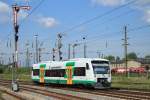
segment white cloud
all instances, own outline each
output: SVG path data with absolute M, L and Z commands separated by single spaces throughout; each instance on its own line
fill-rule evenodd
M 98 5 L 109 6 L 116 6 L 121 5 L 126 1 L 124 0 L 91 0 L 91 1 L 94 5 Z
M 42 25 L 48 28 L 50 28 L 56 26 L 58 24 L 55 18 L 49 17 L 42 17 L 38 19 L 38 22 Z
M 10 13 L 10 9 L 9 5 L 1 1 L 0 2 L 0 24 L 4 24 L 8 22 L 10 18 L 9 19 L 10 15 L 9 16 Z
M 143 17 L 144 21 L 147 21 L 145 22 L 150 23 L 150 0 L 137 0 L 139 1 L 135 2 L 132 8 L 136 9 L 142 12 L 143 12 Z
M 150 23 L 150 9 L 146 11 L 144 16 L 144 20 L 149 23 Z
M 139 0 L 135 2 L 133 6 L 137 9 L 142 10 L 149 9 L 150 7 L 150 0 Z
M 12 15 L 12 9 L 8 4 L 1 1 L 0 2 L 0 24 L 4 24 L 8 22 L 13 20 Z M 18 14 L 19 18 L 18 16 L 19 20 L 21 20 L 27 16 L 28 15 L 27 12 L 26 12 L 22 10 L 20 10 Z
M 0 2 L 0 13 L 8 13 L 10 10 L 9 5 L 1 1 Z
M 143 17 L 146 22 L 150 23 L 150 0 L 138 0 L 136 1 L 132 4 L 128 6 L 132 9 L 135 9 L 143 13 Z M 89 0 L 93 3 L 91 4 L 97 5 L 108 6 L 112 7 L 117 6 L 130 2 L 129 0 Z

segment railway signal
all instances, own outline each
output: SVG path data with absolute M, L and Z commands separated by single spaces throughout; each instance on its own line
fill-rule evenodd
M 14 67 L 12 67 L 12 90 L 15 91 L 19 91 L 19 84 L 17 82 L 16 77 L 14 74 L 13 76 L 14 72 L 14 68 L 18 68 L 18 43 L 19 35 L 18 34 L 19 30 L 19 26 L 17 22 L 18 14 L 20 10 L 20 9 L 29 10 L 30 8 L 30 6 L 20 6 L 14 5 L 12 6 L 13 12 L 13 17 L 14 27 L 15 35 L 14 33 L 15 43 L 15 56 L 14 63 Z
M 53 57 L 52 58 L 54 62 L 55 60 L 55 49 L 53 47 L 52 51 Z
M 58 47 L 57 46 L 58 50 L 59 60 L 60 60 L 64 59 L 62 57 L 62 53 L 61 49 L 63 45 L 62 42 L 62 34 L 60 32 L 57 36 L 58 41 L 57 39 L 58 43 L 57 45 Z

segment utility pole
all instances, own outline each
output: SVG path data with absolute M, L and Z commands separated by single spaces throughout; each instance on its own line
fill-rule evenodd
M 68 59 L 70 59 L 70 53 L 71 49 L 70 51 L 71 47 L 71 44 L 68 44 Z
M 15 43 L 15 56 L 14 65 L 16 66 L 12 67 L 13 69 L 14 67 L 17 68 L 18 68 L 18 41 L 19 37 L 18 33 L 19 29 L 19 26 L 17 22 L 18 14 L 20 9 L 28 10 L 31 8 L 28 6 L 21 6 L 13 5 L 12 7 L 13 11 L 13 15 L 14 19 L 13 17 L 14 26 L 15 34 L 14 33 Z M 15 79 L 14 78 L 13 76 L 12 83 L 12 90 L 15 91 L 19 91 L 19 86 L 15 77 Z M 14 76 L 16 75 L 11 75 Z M 15 82 L 13 81 L 15 80 Z
M 41 62 L 42 53 L 41 55 L 42 51 L 43 50 L 46 48 L 40 48 L 42 47 L 38 48 L 39 52 L 39 56 L 38 59 L 39 57 L 38 61 Z
M 29 43 L 27 41 L 26 46 L 27 50 L 26 51 L 26 67 L 29 67 Z
M 75 45 L 76 47 L 75 43 L 72 47 L 73 47 L 73 58 L 75 58 Z
M 37 61 L 41 62 L 41 54 L 42 48 L 39 48 L 39 60 Z
M 58 42 L 57 47 L 58 45 L 57 49 L 58 47 L 58 51 L 59 61 L 63 60 L 62 59 L 62 50 L 61 52 L 62 44 L 62 34 L 60 32 L 57 36 L 57 40 Z
M 72 45 L 73 51 L 73 58 L 75 58 L 75 47 L 79 45 L 81 45 L 76 43 Z
M 36 54 L 35 52 L 36 59 L 36 63 L 38 63 L 38 35 L 35 35 L 35 42 Z
M 100 57 L 101 53 L 102 52 L 98 51 L 97 50 L 98 58 L 102 58 Z
M 126 72 L 126 76 L 129 77 L 128 63 L 126 62 L 128 61 L 127 56 L 127 46 L 129 45 L 127 39 L 128 41 L 127 34 L 127 26 L 125 26 L 124 29 L 124 40 L 123 38 L 124 42 L 124 45 L 123 43 L 124 47 L 124 56 L 125 66 Z
M 42 48 L 44 42 L 42 42 L 41 41 L 40 46 L 38 49 L 39 53 L 38 51 L 39 55 L 38 53 L 39 57 L 38 61 L 41 62 L 41 54 L 42 50 L 46 49 L 44 48 Z
M 87 45 L 86 47 L 85 37 L 83 37 L 84 43 L 84 58 L 88 57 L 86 55 L 86 51 Z

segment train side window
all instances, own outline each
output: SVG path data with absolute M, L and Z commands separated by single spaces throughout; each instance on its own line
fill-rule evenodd
M 39 69 L 33 69 L 33 76 L 38 76 L 39 74 Z
M 50 76 L 51 70 L 45 70 L 45 75 L 46 77 Z
M 74 76 L 85 76 L 86 75 L 85 68 L 86 67 L 76 67 L 74 70 Z
M 89 70 L 89 65 L 90 64 L 86 63 L 86 69 Z
M 45 76 L 48 77 L 64 77 L 65 73 L 65 69 L 57 69 L 53 70 L 46 70 L 45 72 Z

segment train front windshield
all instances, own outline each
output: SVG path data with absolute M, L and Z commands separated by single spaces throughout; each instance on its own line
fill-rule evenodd
M 92 61 L 93 71 L 94 69 L 94 74 L 109 74 L 110 70 L 109 63 L 108 61 Z

